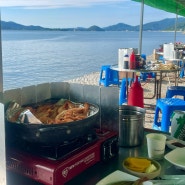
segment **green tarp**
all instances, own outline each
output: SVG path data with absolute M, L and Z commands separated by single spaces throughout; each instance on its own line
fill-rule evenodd
M 144 4 L 155 8 L 163 10 L 169 12 L 174 13 L 178 15 L 185 16 L 185 0 L 144 0 Z M 131 1 L 142 2 L 142 0 L 141 0 L 133 0 Z

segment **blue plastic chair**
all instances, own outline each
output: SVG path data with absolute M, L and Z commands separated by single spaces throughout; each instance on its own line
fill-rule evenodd
M 171 123 L 170 118 L 173 112 L 173 111 L 178 110 L 185 110 L 185 101 L 181 99 L 177 98 L 161 98 L 163 99 L 158 99 L 156 105 L 153 128 L 156 129 L 166 132 L 169 132 L 169 128 L 171 125 Z M 162 117 L 161 122 L 158 121 L 160 110 L 162 113 Z M 159 128 L 160 127 L 162 128 Z
M 173 98 L 175 96 L 183 96 L 184 101 L 185 99 L 185 86 L 170 86 L 167 88 L 166 97 L 167 98 Z
M 99 85 L 103 85 L 102 84 L 106 87 L 108 87 L 108 86 L 113 84 L 115 85 L 119 85 L 119 75 L 118 71 L 117 71 L 110 69 L 110 65 L 105 65 L 101 67 L 100 77 L 99 81 Z

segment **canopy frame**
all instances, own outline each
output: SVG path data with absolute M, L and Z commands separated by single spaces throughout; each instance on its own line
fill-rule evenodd
M 144 4 L 150 6 L 154 8 L 160 9 L 171 13 L 175 13 L 176 15 L 175 26 L 174 31 L 175 29 L 174 39 L 174 43 L 176 43 L 176 35 L 177 25 L 178 15 L 185 16 L 185 1 L 183 0 L 150 0 L 133 0 L 131 1 L 140 2 L 141 4 L 140 21 L 140 25 L 139 42 L 139 46 L 138 53 L 141 54 L 142 52 L 142 42 L 143 24 L 144 6 Z

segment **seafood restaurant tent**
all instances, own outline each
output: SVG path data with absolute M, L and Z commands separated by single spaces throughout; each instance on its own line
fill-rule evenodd
M 131 0 L 133 1 L 140 2 L 145 4 L 154 8 L 160 9 L 168 12 L 177 14 L 178 15 L 185 16 L 185 1 L 183 0 Z

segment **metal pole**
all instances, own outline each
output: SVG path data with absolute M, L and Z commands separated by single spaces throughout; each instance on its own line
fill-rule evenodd
M 137 54 L 142 54 L 142 40 L 143 26 L 143 22 L 144 8 L 144 0 L 142 0 L 141 5 L 140 20 L 140 26 L 139 41 L 139 53 Z
M 2 59 L 2 44 L 1 29 L 1 11 L 0 13 L 0 92 L 3 92 L 3 67 L 2 62 L 3 64 Z
M 177 25 L 178 18 L 178 14 L 176 14 L 175 24 L 175 28 L 174 41 L 174 45 L 176 42 L 176 37 Z
M 0 137 L 0 159 L 1 163 L 0 168 L 0 184 L 5 185 L 7 184 L 6 179 L 6 163 L 5 146 L 5 129 L 4 112 L 4 104 L 2 103 L 0 103 L 0 128 L 1 132 Z M 2 102 L 3 96 L 3 75 L 2 70 L 3 72 L 2 65 L 2 48 L 1 31 L 1 11 L 0 13 L 0 95 L 0 102 Z

